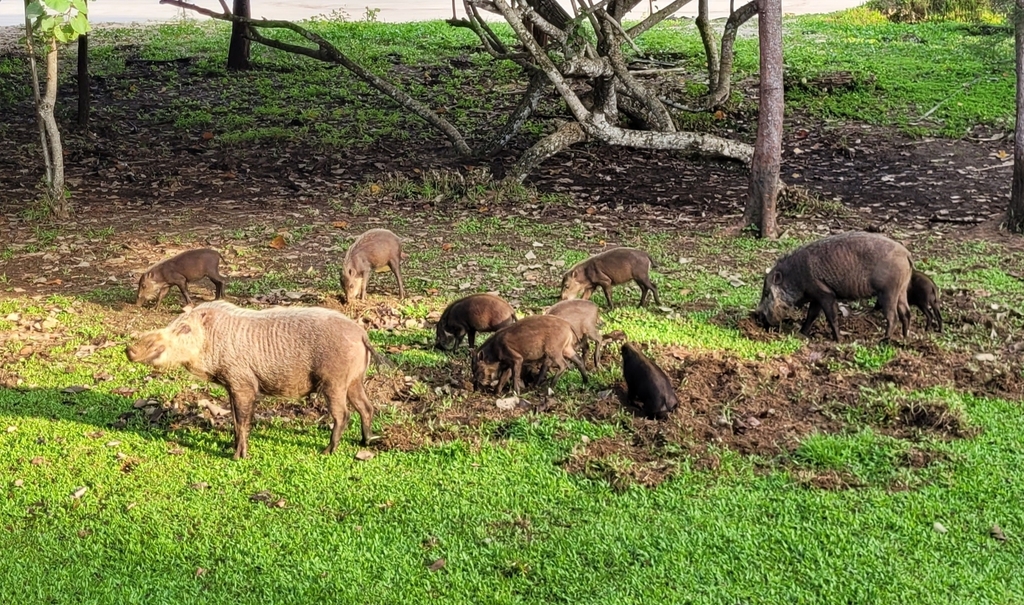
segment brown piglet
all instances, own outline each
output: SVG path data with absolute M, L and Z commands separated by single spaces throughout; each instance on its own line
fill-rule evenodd
M 401 241 L 392 231 L 377 228 L 369 230 L 360 235 L 347 250 L 341 272 L 341 283 L 345 296 L 345 302 L 351 302 L 354 298 L 365 299 L 370 273 L 391 270 L 397 281 L 400 299 L 405 297 L 404 285 L 401 275 Z
M 500 394 L 511 377 L 514 393 L 519 394 L 523 388 L 523 363 L 540 362 L 540 368 L 535 384 L 542 384 L 551 366 L 555 368 L 554 381 L 567 369 L 566 360 L 572 362 L 580 372 L 584 383 L 588 382 L 584 364 L 574 349 L 576 338 L 569 323 L 558 317 L 547 315 L 533 315 L 520 320 L 516 323 L 496 332 L 473 353 L 471 364 L 476 387 L 497 383 L 495 392 Z
M 649 293 L 653 294 L 655 303 L 661 305 L 657 289 L 648 276 L 650 268 L 656 266 L 649 255 L 644 251 L 632 248 L 620 247 L 593 256 L 575 265 L 563 275 L 561 287 L 561 301 L 580 297 L 588 301 L 598 286 L 602 288 L 610 309 L 614 306 L 612 300 L 612 286 L 621 284 L 634 280 L 641 289 L 640 307 L 645 304 Z
M 582 343 L 583 353 L 583 359 L 587 359 L 590 341 L 595 342 L 594 361 L 595 370 L 600 368 L 600 354 L 603 343 L 603 339 L 599 328 L 603 323 L 599 315 L 599 308 L 594 302 L 587 300 L 566 300 L 558 303 L 546 310 L 545 314 L 563 318 L 570 324 L 578 341 Z
M 464 337 L 468 336 L 468 344 L 471 349 L 475 347 L 475 335 L 480 332 L 493 332 L 517 322 L 515 313 L 510 304 L 500 297 L 492 294 L 483 293 L 470 295 L 451 303 L 443 312 L 436 326 L 435 347 L 445 350 L 453 350 L 460 345 Z
M 205 248 L 186 251 L 150 267 L 139 277 L 136 305 L 140 306 L 144 303 L 156 299 L 156 307 L 160 304 L 172 286 L 176 286 L 180 290 L 186 306 L 193 304 L 186 284 L 208 277 L 215 287 L 215 299 L 223 298 L 226 279 L 219 272 L 219 264 L 223 257 L 214 249 Z

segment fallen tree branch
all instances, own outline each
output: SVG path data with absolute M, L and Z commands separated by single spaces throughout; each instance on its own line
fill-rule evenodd
M 461 132 L 453 125 L 428 107 L 410 96 L 395 85 L 367 70 L 349 58 L 321 36 L 295 23 L 278 20 L 252 19 L 235 15 L 226 10 L 221 14 L 181 0 L 160 0 L 160 4 L 165 4 L 193 11 L 218 20 L 249 25 L 249 37 L 253 40 L 270 47 L 330 63 L 340 64 L 362 80 L 415 114 L 443 134 L 450 142 L 460 155 L 471 156 L 472 152 Z M 317 48 L 283 42 L 263 36 L 254 28 L 287 29 L 316 44 Z
M 648 30 L 673 14 L 693 0 L 676 0 L 653 14 L 626 31 L 629 37 L 635 39 Z

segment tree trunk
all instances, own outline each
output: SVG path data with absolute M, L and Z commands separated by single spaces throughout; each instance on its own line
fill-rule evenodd
M 50 156 L 50 152 L 46 134 L 46 128 L 41 110 L 42 103 L 35 48 L 33 42 L 33 30 L 31 22 L 26 18 L 26 44 L 33 92 L 36 111 L 37 123 L 39 130 L 45 173 L 45 179 L 47 183 L 52 182 L 53 178 L 53 166 Z
M 1024 0 L 1017 0 L 1014 12 L 1016 68 L 1017 81 L 1016 86 L 1016 122 L 1014 132 L 1014 165 L 1010 203 L 1008 208 L 1006 224 L 1009 231 L 1017 233 L 1024 233 Z
M 243 71 L 251 69 L 250 58 L 250 40 L 248 36 L 248 24 L 234 20 L 232 27 L 229 48 L 227 66 L 229 70 Z M 233 14 L 247 18 L 250 18 L 250 0 L 233 0 Z
M 88 35 L 81 35 L 78 39 L 78 57 L 77 61 L 78 73 L 78 114 L 77 119 L 78 125 L 84 129 L 88 126 L 90 107 L 90 92 L 91 80 L 89 72 L 88 39 Z
M 718 53 L 717 42 L 710 23 L 709 14 L 709 0 L 698 0 L 698 15 L 695 22 L 701 37 L 707 59 L 708 81 L 708 86 L 709 96 L 718 86 L 719 78 L 720 74 L 719 70 L 720 60 Z
M 780 183 L 782 130 L 784 113 L 782 32 L 781 0 L 757 0 L 759 17 L 760 77 L 760 92 L 758 126 L 752 161 L 748 196 L 742 226 L 755 226 L 760 237 L 773 239 L 777 237 L 776 204 Z
M 70 205 L 65 194 L 65 182 L 63 153 L 60 133 L 54 115 L 58 84 L 58 48 L 56 39 L 51 37 L 47 54 L 47 73 L 46 92 L 38 109 L 44 125 L 52 163 L 52 178 L 48 183 L 48 200 L 52 213 L 57 219 L 64 220 L 70 218 Z
M 708 107 L 713 108 L 724 104 L 729 98 L 731 91 L 731 80 L 735 56 L 735 50 L 734 45 L 736 36 L 741 25 L 757 14 L 757 3 L 753 0 L 731 13 L 726 23 L 721 41 L 721 49 L 717 74 L 717 81 L 714 87 L 709 87 Z

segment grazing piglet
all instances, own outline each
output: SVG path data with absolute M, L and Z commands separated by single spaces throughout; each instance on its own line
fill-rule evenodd
M 821 239 L 803 246 L 781 258 L 765 276 L 761 300 L 755 313 L 767 326 L 778 326 L 789 308 L 811 304 L 800 331 L 806 336 L 823 309 L 835 342 L 840 340 L 837 316 L 839 300 L 857 300 L 876 296 L 887 320 L 886 339 L 892 339 L 898 319 L 905 339 L 909 333 L 910 317 L 907 295 L 913 269 L 911 255 L 904 246 L 880 234 L 861 232 L 846 232 Z
M 546 310 L 545 314 L 563 318 L 570 324 L 577 339 L 583 346 L 583 360 L 587 358 L 590 340 L 595 343 L 594 362 L 595 369 L 600 369 L 600 353 L 603 342 L 602 334 L 598 328 L 603 324 L 599 316 L 599 307 L 590 300 L 566 300 L 558 303 Z
M 621 346 L 623 375 L 626 383 L 628 400 L 633 403 L 638 403 L 645 416 L 654 419 L 663 419 L 678 406 L 678 398 L 670 379 L 662 369 L 631 343 L 626 343 Z
M 934 321 L 937 332 L 942 332 L 943 324 L 940 308 L 938 289 L 932 280 L 923 272 L 914 269 L 907 293 L 908 305 L 918 307 L 926 317 L 926 324 L 925 329 L 929 331 Z M 875 305 L 876 310 L 881 309 L 880 299 Z
M 356 298 L 365 299 L 369 279 L 371 272 L 381 272 L 389 268 L 395 275 L 398 285 L 400 298 L 404 298 L 405 294 L 400 268 L 401 246 L 399 238 L 392 232 L 386 229 L 370 229 L 359 236 L 347 250 L 341 273 L 341 284 L 344 290 L 347 303 Z
M 584 363 L 574 349 L 576 338 L 569 323 L 558 317 L 547 315 L 528 316 L 512 325 L 498 331 L 473 352 L 472 369 L 476 388 L 497 382 L 496 393 L 500 394 L 511 376 L 515 395 L 523 389 L 522 372 L 524 363 L 541 362 L 536 384 L 542 384 L 552 364 L 556 369 L 554 381 L 567 369 L 566 359 L 570 361 L 580 370 L 583 382 L 588 382 Z
M 435 346 L 440 349 L 453 350 L 460 345 L 464 337 L 468 334 L 468 344 L 471 349 L 475 347 L 475 337 L 478 332 L 493 332 L 517 322 L 515 312 L 508 302 L 495 295 L 483 293 L 470 295 L 452 303 L 444 310 L 436 327 L 436 335 Z
M 226 279 L 219 274 L 219 262 L 223 259 L 217 250 L 207 248 L 186 251 L 152 266 L 139 277 L 136 305 L 140 306 L 156 298 L 156 307 L 160 304 L 172 286 L 177 286 L 183 297 L 186 305 L 193 304 L 186 284 L 208 277 L 215 287 L 215 299 L 222 299 Z
M 609 308 L 613 308 L 611 287 L 617 285 L 633 280 L 637 283 L 641 290 L 640 306 L 644 306 L 649 292 L 653 294 L 655 303 L 660 305 L 657 289 L 648 276 L 650 268 L 656 266 L 646 252 L 632 248 L 620 247 L 593 256 L 575 265 L 563 275 L 562 284 L 561 300 L 569 300 L 581 295 L 583 299 L 589 299 L 598 286 L 602 288 L 608 302 Z
M 926 330 L 930 329 L 934 320 L 938 333 L 943 331 L 943 322 L 941 314 L 938 290 L 934 282 L 923 272 L 915 270 L 912 275 L 911 282 L 907 293 L 908 303 L 920 309 L 926 317 Z
M 247 445 L 255 401 L 258 393 L 298 398 L 317 391 L 325 395 L 334 424 L 325 454 L 334 452 L 350 417 L 349 401 L 361 416 L 363 444 L 372 440 L 371 425 L 374 409 L 363 388 L 364 375 L 371 356 L 380 359 L 369 343 L 366 332 L 356 323 L 335 311 L 322 308 L 277 307 L 259 311 L 240 308 L 223 301 L 201 304 L 182 314 L 164 328 L 143 334 L 138 341 L 127 348 L 127 359 L 160 368 L 182 366 L 198 377 L 221 384 L 227 389 L 234 418 L 235 459 L 247 457 Z

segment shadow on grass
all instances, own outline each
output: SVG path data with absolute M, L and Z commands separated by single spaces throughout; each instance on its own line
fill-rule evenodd
M 104 443 L 116 440 L 117 434 L 132 433 L 148 441 L 165 440 L 171 449 L 185 448 L 215 457 L 231 457 L 234 450 L 234 434 L 230 413 L 225 417 L 217 418 L 195 406 L 183 405 L 176 398 L 162 403 L 155 399 L 140 399 L 92 390 L 77 391 L 77 386 L 65 389 L 45 388 L 0 388 L 0 416 L 15 432 L 19 419 L 34 418 L 57 423 L 82 424 L 85 437 Z M 265 397 L 257 403 L 257 415 L 250 437 L 250 449 L 261 447 L 261 443 L 288 447 L 303 448 L 314 447 L 319 452 L 329 443 L 330 429 L 321 420 L 326 413 L 320 406 Z M 358 416 L 354 411 L 341 443 L 359 444 Z M 39 429 L 40 444 L 54 437 L 65 438 L 76 431 L 65 428 L 57 430 Z M 279 427 L 286 422 L 290 423 L 284 431 L 268 430 L 272 427 Z M 227 402 L 216 403 L 229 410 Z

